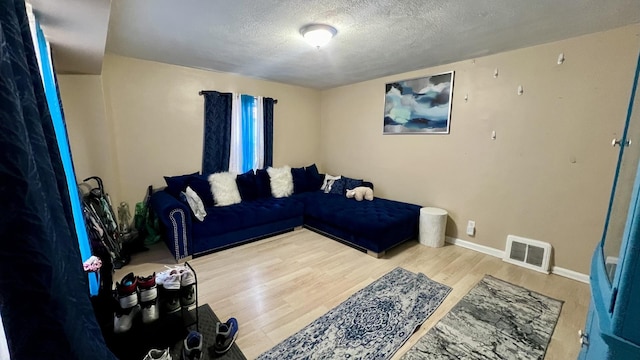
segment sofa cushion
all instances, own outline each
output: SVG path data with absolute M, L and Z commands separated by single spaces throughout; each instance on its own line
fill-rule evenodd
M 342 177 L 343 182 L 344 180 L 345 190 L 345 194 L 347 189 L 353 189 L 362 185 L 363 181 L 362 179 L 354 179 L 343 176 Z
M 215 206 L 227 206 L 241 202 L 241 199 L 236 182 L 236 175 L 228 172 L 223 172 L 221 173 L 217 173 L 210 175 L 208 179 L 211 186 L 211 192 L 212 192 L 216 203 Z
M 240 195 L 243 201 L 249 201 L 254 200 L 258 198 L 258 188 L 256 182 L 256 176 L 253 170 L 250 170 L 246 172 L 237 176 L 236 181 Z
M 272 197 L 270 183 L 270 178 L 268 173 L 266 169 L 257 169 L 256 172 L 255 183 L 256 181 L 257 194 L 258 198 L 268 198 Z
M 170 194 L 177 198 L 178 198 L 180 193 L 186 189 L 188 180 L 191 176 L 198 175 L 198 171 L 193 173 L 175 176 L 164 176 L 164 179 L 167 185 L 166 191 Z
M 333 184 L 332 184 L 329 192 L 327 193 L 331 194 L 343 196 L 346 194 L 345 182 L 342 176 L 338 179 L 334 180 Z
M 309 191 L 311 187 L 308 180 L 306 169 L 301 167 L 299 168 L 292 168 L 291 173 L 293 181 L 294 189 L 293 193 L 296 194 Z
M 207 216 L 203 222 L 193 222 L 192 229 L 192 238 L 208 237 L 257 226 L 263 225 L 298 216 L 302 216 L 304 209 L 303 203 L 293 198 L 272 198 L 263 198 L 252 201 L 244 201 L 240 203 L 228 206 L 207 208 Z
M 354 179 L 343 176 L 341 176 L 340 179 L 335 180 L 329 192 L 330 194 L 334 194 L 338 195 L 345 196 L 347 189 L 353 189 L 359 186 L 363 183 L 363 179 Z
M 194 217 L 199 221 L 203 221 L 207 214 L 203 203 L 201 199 L 197 193 L 188 185 L 183 193 L 182 191 L 180 195 L 182 201 L 187 203 L 191 210 Z
M 323 183 L 324 175 L 321 175 L 318 170 L 316 164 L 312 164 L 312 165 L 305 167 L 305 170 L 307 178 L 308 187 L 308 191 L 319 191 Z
M 278 198 L 287 197 L 293 194 L 293 179 L 291 173 L 291 168 L 288 166 L 284 166 L 279 168 L 270 167 L 267 169 L 270 179 L 271 192 L 274 198 Z
M 320 189 L 322 191 L 325 193 L 329 193 L 332 187 L 336 180 L 340 180 L 341 176 L 334 176 L 329 174 L 325 174 L 323 178 L 323 183 Z
M 211 187 L 207 179 L 208 175 L 191 175 L 187 181 L 187 185 L 192 188 L 202 201 L 205 207 L 213 206 L 215 203 L 213 195 L 211 191 Z

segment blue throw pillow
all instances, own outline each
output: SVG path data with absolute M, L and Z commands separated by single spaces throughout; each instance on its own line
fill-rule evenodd
M 343 196 L 346 194 L 345 186 L 345 182 L 343 178 L 342 178 L 335 180 L 329 192 L 331 194 L 335 194 Z
M 294 194 L 296 194 L 309 191 L 310 187 L 308 181 L 307 174 L 305 168 L 299 167 L 301 168 L 292 168 L 291 171 L 294 187 Z
M 267 198 L 272 197 L 271 191 L 270 178 L 268 173 L 266 169 L 258 169 L 255 174 L 256 188 L 257 188 L 258 198 Z
M 236 181 L 240 195 L 243 201 L 249 201 L 254 200 L 258 198 L 258 188 L 256 182 L 256 176 L 253 170 L 250 170 L 246 172 L 237 176 Z
M 209 207 L 214 206 L 215 202 L 213 195 L 211 192 L 211 188 L 206 175 L 191 175 L 187 181 L 187 185 L 193 189 L 202 201 L 205 207 Z
M 362 185 L 363 181 L 362 179 L 354 179 L 343 176 L 342 175 L 342 179 L 344 182 L 345 190 L 345 194 L 347 189 L 353 189 Z
M 188 180 L 191 176 L 198 175 L 198 172 L 194 172 L 194 173 L 176 176 L 164 176 L 165 181 L 167 185 L 166 192 L 179 199 L 180 192 L 184 191 L 187 186 Z
M 316 191 L 320 189 L 322 185 L 324 180 L 324 176 L 320 174 L 315 163 L 311 165 L 306 167 L 305 170 L 307 179 L 308 187 L 308 191 Z
M 321 174 L 323 173 L 319 174 L 321 179 L 320 184 L 320 189 L 319 187 L 318 191 L 324 191 L 321 189 L 325 179 L 325 174 Z

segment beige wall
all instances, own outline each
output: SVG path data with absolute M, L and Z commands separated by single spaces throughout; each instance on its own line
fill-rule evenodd
M 116 155 L 112 127 L 106 118 L 101 75 L 59 75 L 58 79 L 61 95 L 77 181 L 81 183 L 83 179 L 92 176 L 100 176 L 104 181 L 107 192 L 113 197 L 119 197 L 118 177 L 115 159 Z M 95 187 L 97 182 L 91 181 L 90 186 Z
M 507 235 L 512 234 L 550 242 L 555 250 L 555 265 L 589 274 L 589 259 L 596 243 L 601 238 L 618 150 L 610 146 L 612 138 L 620 136 L 626 113 L 639 45 L 640 24 L 606 32 L 382 78 L 333 89 L 322 92 L 321 121 L 321 142 L 323 170 L 329 173 L 365 178 L 374 182 L 378 196 L 448 209 L 450 216 L 446 235 L 503 250 Z M 455 70 L 451 133 L 447 135 L 382 135 L 382 124 L 385 83 L 443 72 Z M 477 232 L 473 238 L 465 234 L 467 220 L 476 220 Z M 559 53 L 565 53 L 566 61 L 561 66 L 556 63 Z M 524 95 L 517 96 L 517 85 L 523 85 Z M 490 139 L 493 129 L 497 135 L 497 140 Z M 494 78 L 494 68 L 499 68 L 499 76 Z
M 120 199 L 129 202 L 130 206 L 143 199 L 148 185 L 165 186 L 163 175 L 177 175 L 201 170 L 203 134 L 203 98 L 197 94 L 201 90 L 215 90 L 223 92 L 236 92 L 279 99 L 274 111 L 274 165 L 304 166 L 318 161 L 320 154 L 319 126 L 320 94 L 315 90 L 245 77 L 232 74 L 207 71 L 111 55 L 106 55 L 102 75 L 107 118 L 114 124 L 113 134 L 117 151 L 117 169 L 119 176 Z
M 280 102 L 275 106 L 274 165 L 303 166 L 316 161 L 325 172 L 369 179 L 375 183 L 378 196 L 449 209 L 450 216 L 447 235 L 502 250 L 508 233 L 550 242 L 555 248 L 555 265 L 588 274 L 589 256 L 601 235 L 617 154 L 609 145 L 611 139 L 621 135 L 638 47 L 640 24 L 616 30 L 364 82 L 320 92 L 314 90 L 238 76 L 110 55 L 105 56 L 102 76 L 63 75 L 59 79 L 76 171 L 79 179 L 95 174 L 104 178 L 115 202 L 126 201 L 132 205 L 143 198 L 147 185 L 164 186 L 162 176 L 198 171 L 201 165 L 203 129 L 203 101 L 197 92 L 203 89 L 246 93 L 277 98 Z M 450 135 L 382 135 L 384 83 L 453 70 L 455 78 L 451 130 Z M 466 222 L 471 219 L 477 222 L 477 234 L 471 238 L 464 233 Z M 555 64 L 560 51 L 566 56 L 564 65 Z M 518 84 L 525 88 L 522 97 L 515 94 Z M 499 77 L 493 78 L 494 68 L 499 68 Z M 494 129 L 498 139 L 489 139 Z

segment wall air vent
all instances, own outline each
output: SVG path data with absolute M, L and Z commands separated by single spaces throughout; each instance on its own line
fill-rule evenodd
M 516 236 L 512 235 L 508 235 L 503 260 L 506 262 L 548 274 L 549 270 L 551 251 L 552 248 L 550 244 L 545 242 Z

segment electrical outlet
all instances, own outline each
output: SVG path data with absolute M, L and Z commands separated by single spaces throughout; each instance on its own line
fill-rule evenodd
M 469 220 L 467 225 L 467 229 L 466 231 L 467 235 L 473 236 L 475 233 L 475 221 L 471 220 Z

